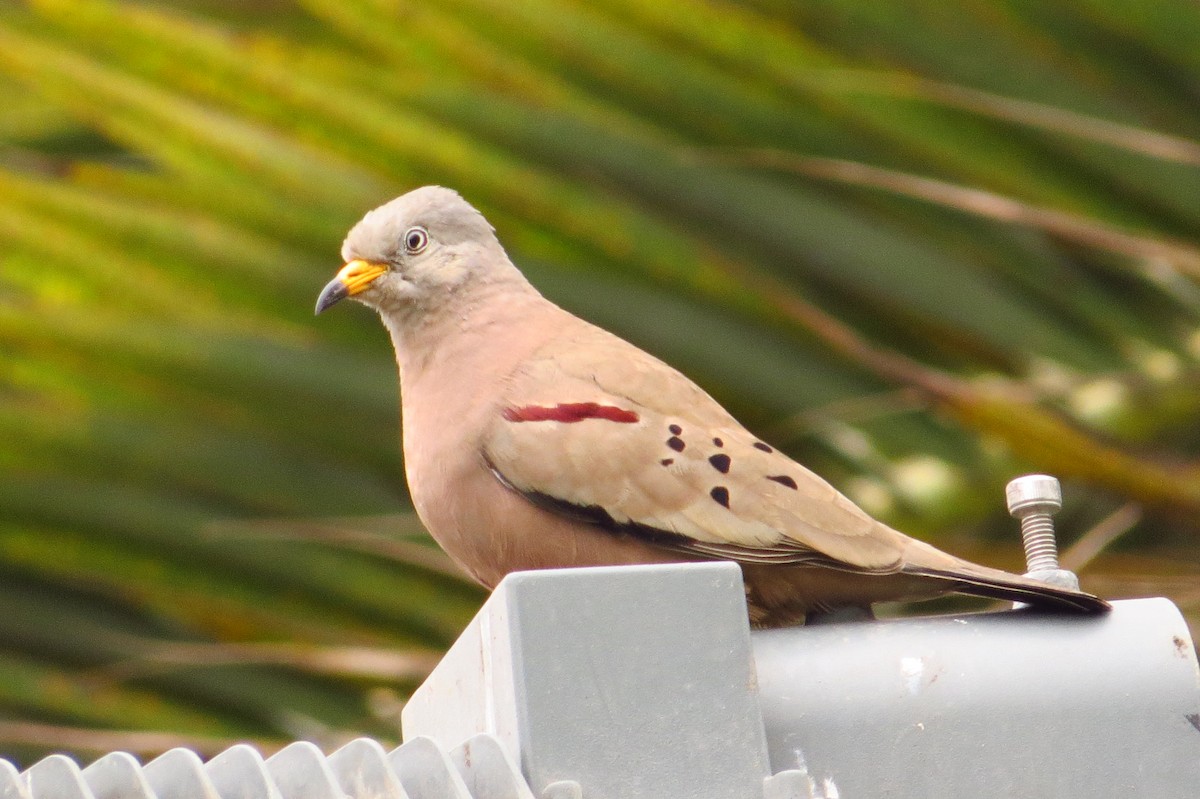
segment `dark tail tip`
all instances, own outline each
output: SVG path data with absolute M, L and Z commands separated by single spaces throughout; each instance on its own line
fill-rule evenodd
M 921 570 L 916 573 L 942 578 L 954 583 L 953 591 L 971 595 L 1024 603 L 1034 606 L 1090 615 L 1099 615 L 1111 611 L 1112 607 L 1106 600 L 1092 594 L 1041 582 L 1027 577 L 996 572 L 996 576 L 955 573 L 932 570 Z
M 1036 607 L 1053 609 L 1089 615 L 1100 615 L 1111 611 L 1112 607 L 1106 600 L 1091 594 L 1058 587 L 1047 584 L 1044 588 L 1009 585 L 965 583 L 958 589 L 963 593 L 979 596 L 1025 603 Z

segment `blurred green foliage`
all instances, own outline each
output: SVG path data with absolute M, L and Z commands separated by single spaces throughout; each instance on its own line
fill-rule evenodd
M 825 474 L 876 515 L 965 555 L 1019 569 L 1017 537 L 1001 506 L 1003 482 L 1022 471 L 1049 470 L 1068 482 L 1060 529 L 1073 561 L 1090 587 L 1112 596 L 1167 593 L 1189 611 L 1200 609 L 1194 541 L 1200 522 L 1200 9 L 1192 2 L 901 2 L 726 0 L 327 0 L 177 3 L 37 0 L 0 7 L 0 693 L 0 755 L 26 762 L 49 751 L 157 750 L 179 741 L 210 751 L 247 737 L 264 745 L 301 736 L 330 745 L 357 733 L 396 738 L 396 708 L 481 600 L 427 540 L 407 504 L 397 441 L 396 386 L 389 344 L 371 314 L 353 308 L 313 321 L 314 295 L 336 269 L 339 239 L 364 211 L 421 183 L 456 187 L 491 218 L 515 259 L 550 297 L 676 363 L 758 432 Z

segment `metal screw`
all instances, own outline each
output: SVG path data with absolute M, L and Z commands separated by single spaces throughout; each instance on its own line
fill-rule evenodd
M 1028 568 L 1029 573 L 1057 570 L 1059 565 L 1052 515 L 1062 508 L 1062 497 L 1059 481 L 1052 476 L 1036 474 L 1019 477 L 1009 482 L 1006 488 L 1007 507 L 1011 515 L 1019 519 Z

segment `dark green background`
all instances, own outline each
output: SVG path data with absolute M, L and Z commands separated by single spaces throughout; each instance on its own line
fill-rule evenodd
M 1020 570 L 1018 535 L 1003 509 L 1002 486 L 1013 475 L 1043 469 L 1065 480 L 1061 540 L 1088 587 L 1109 596 L 1170 595 L 1190 614 L 1200 612 L 1196 536 L 1200 520 L 1200 9 L 1192 2 L 981 0 L 675 2 L 527 0 L 328 0 L 152 4 L 44 0 L 0 7 L 0 755 L 26 763 L 48 751 L 153 753 L 180 742 L 211 752 L 243 738 L 263 745 L 305 737 L 329 747 L 360 732 L 395 740 L 397 708 L 482 599 L 426 540 L 406 500 L 398 443 L 394 366 L 386 337 L 371 313 L 351 306 L 314 320 L 314 296 L 337 268 L 340 237 L 369 208 L 422 183 L 451 185 L 487 213 L 517 262 L 549 296 L 682 367 L 759 434 L 810 465 L 888 522 L 973 559 Z

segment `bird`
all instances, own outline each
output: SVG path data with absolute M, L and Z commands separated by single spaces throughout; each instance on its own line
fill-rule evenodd
M 316 314 L 349 297 L 377 311 L 391 337 L 399 370 L 403 461 L 414 509 L 434 539 L 469 576 L 490 590 L 510 571 L 729 559 L 742 568 L 749 619 L 757 628 L 803 624 L 812 615 L 870 607 L 877 602 L 925 599 L 956 592 L 1092 614 L 1109 609 L 1104 599 L 969 562 L 891 528 L 866 513 L 826 481 L 752 433 L 697 384 L 663 361 L 546 299 L 510 260 L 487 219 L 455 191 L 440 186 L 419 187 L 367 213 L 349 232 L 340 251 L 344 265 L 318 295 Z

